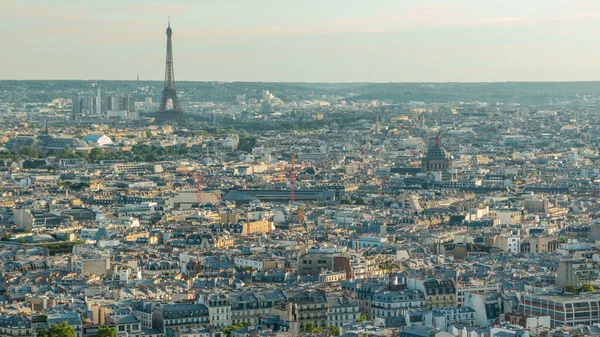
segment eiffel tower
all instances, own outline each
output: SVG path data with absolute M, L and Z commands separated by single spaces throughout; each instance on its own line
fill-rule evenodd
M 157 120 L 178 120 L 182 119 L 183 115 L 180 104 L 179 103 L 175 86 L 175 82 L 173 62 L 172 41 L 172 30 L 170 26 L 170 20 L 166 31 L 167 37 L 167 42 L 166 61 L 164 87 L 162 93 L 162 97 L 158 113 L 157 114 Z M 167 104 L 170 98 L 172 102 L 172 110 L 167 110 Z

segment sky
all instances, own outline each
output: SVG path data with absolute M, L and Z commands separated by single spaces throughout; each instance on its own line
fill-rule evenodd
M 355 82 L 466 82 L 499 81 L 575 81 L 600 80 L 600 0 L 179 0 L 0 0 L 0 79 L 50 79 L 129 80 L 163 80 L 164 76 L 167 20 L 170 16 L 173 38 L 175 78 L 182 81 Z

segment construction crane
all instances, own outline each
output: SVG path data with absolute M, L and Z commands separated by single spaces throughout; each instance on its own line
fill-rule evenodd
M 279 178 L 277 182 L 283 183 L 284 181 L 285 183 L 285 170 L 283 165 L 281 164 L 280 163 L 278 168 L 279 172 Z

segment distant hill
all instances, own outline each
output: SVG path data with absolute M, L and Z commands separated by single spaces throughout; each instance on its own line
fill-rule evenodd
M 358 95 L 348 98 L 352 100 L 390 100 L 396 103 L 412 101 L 437 102 L 460 101 L 476 101 L 534 104 L 562 98 L 574 97 L 578 95 L 591 95 L 596 96 L 600 95 L 600 82 L 500 82 L 496 83 L 397 83 L 375 84 L 367 85 L 356 89 Z
M 349 101 L 376 100 L 386 100 L 398 103 L 413 101 L 436 102 L 461 101 L 480 101 L 529 104 L 548 103 L 585 95 L 600 96 L 600 82 L 508 82 L 486 83 L 305 83 L 241 82 L 195 82 L 183 81 L 176 84 L 182 101 L 195 101 L 234 102 L 236 95 L 245 94 L 247 98 L 262 98 L 262 90 L 268 90 L 284 101 L 297 101 L 321 99 L 326 96 L 336 95 Z M 105 91 L 132 95 L 139 100 L 149 97 L 159 100 L 163 81 L 94 81 L 72 80 L 24 81 L 0 80 L 0 99 L 7 101 L 32 102 L 49 101 L 54 98 L 61 97 L 69 98 L 77 94 L 91 94 L 94 90 L 91 83 L 100 83 Z

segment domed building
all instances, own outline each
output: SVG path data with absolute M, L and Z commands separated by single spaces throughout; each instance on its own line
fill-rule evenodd
M 437 134 L 435 140 L 434 144 L 429 146 L 427 153 L 425 157 L 422 161 L 422 171 L 424 172 L 445 171 L 453 168 L 453 162 L 451 156 L 447 152 L 441 145 L 439 134 Z

